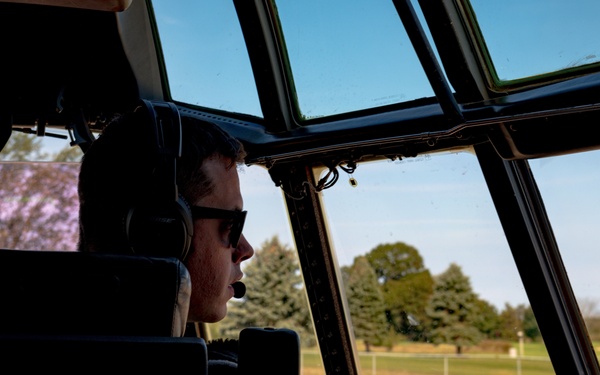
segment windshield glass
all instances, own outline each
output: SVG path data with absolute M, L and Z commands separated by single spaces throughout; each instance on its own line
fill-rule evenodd
M 481 42 L 489 55 L 499 84 L 534 76 L 598 63 L 600 59 L 600 48 L 597 37 L 600 33 L 600 24 L 597 19 L 600 12 L 600 2 L 593 0 L 549 0 L 541 2 L 537 0 L 513 0 L 505 1 L 471 0 L 470 4 L 483 38 Z
M 392 1 L 388 0 L 356 0 L 352 1 L 338 0 L 324 2 L 316 0 L 299 1 L 275 0 L 293 80 L 302 119 L 309 119 L 410 101 L 416 99 L 433 96 L 433 92 Z
M 399 160 L 359 164 L 351 176 L 341 172 L 337 184 L 321 193 L 327 213 L 333 242 L 345 284 L 345 290 L 362 367 L 365 371 L 375 368 L 378 374 L 383 368 L 418 374 L 424 365 L 448 369 L 448 373 L 488 373 L 521 367 L 524 373 L 552 374 L 552 366 L 505 236 L 476 157 L 471 151 L 432 154 Z M 354 187 L 349 183 L 354 178 Z
M 336 0 L 325 2 L 310 0 L 303 1 L 271 0 L 275 28 L 279 31 L 282 64 L 286 65 L 288 94 L 300 121 L 405 103 L 418 99 L 435 96 L 392 0 Z M 523 84 L 560 73 L 576 74 L 577 70 L 599 66 L 600 48 L 596 40 L 600 27 L 595 16 L 600 13 L 600 2 L 589 0 L 555 0 L 544 2 L 542 7 L 537 0 L 492 2 L 483 0 L 463 0 L 463 4 L 482 52 L 482 63 L 488 70 L 495 87 Z M 213 0 L 198 2 L 173 2 L 154 0 L 153 4 L 172 99 L 201 107 L 262 117 L 262 112 L 244 39 L 233 2 Z M 435 47 L 417 1 L 412 0 L 412 5 L 436 54 Z
M 0 153 L 0 225 L 0 248 L 26 250 L 75 250 L 78 240 L 78 213 L 77 178 L 79 171 L 79 161 L 83 151 L 78 147 L 70 147 L 66 132 L 59 130 L 51 130 L 56 137 L 49 136 L 39 137 L 33 134 L 14 132 L 6 145 Z
M 329 1 L 325 3 L 313 0 L 299 1 L 272 1 L 277 15 L 289 65 L 291 92 L 295 92 L 300 120 L 305 120 L 405 102 L 426 97 L 432 97 L 433 93 L 392 1 L 380 0 Z M 171 96 L 175 100 L 203 107 L 258 116 L 262 115 L 246 47 L 233 2 L 214 0 L 190 3 L 153 0 L 153 5 L 165 62 Z
M 600 253 L 597 238 L 598 228 L 600 228 L 600 183 L 600 150 L 581 153 L 538 159 L 530 161 L 530 166 L 544 200 L 544 204 L 552 226 L 572 287 L 592 341 L 596 344 L 600 339 L 600 294 L 598 290 L 600 283 L 600 274 L 597 270 L 600 265 Z
M 234 6 L 232 1 L 213 0 L 197 1 L 179 1 L 153 0 L 152 4 L 156 19 L 172 99 L 178 101 L 202 107 L 262 117 L 259 101 L 246 47 Z

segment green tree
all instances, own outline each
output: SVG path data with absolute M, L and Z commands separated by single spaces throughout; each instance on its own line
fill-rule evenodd
M 462 347 L 476 344 L 482 339 L 481 334 L 474 324 L 477 312 L 477 296 L 472 290 L 469 278 L 464 275 L 460 266 L 452 263 L 447 270 L 435 278 L 434 290 L 427 311 L 431 321 L 431 340 L 436 344 L 444 343 L 456 345 L 456 354 L 462 354 Z
M 42 250 L 75 250 L 78 238 L 78 213 L 77 180 L 79 165 L 74 163 L 22 163 L 2 162 L 0 166 L 0 178 L 2 182 L 0 189 L 0 246 L 4 248 Z M 1 160 L 20 161 L 28 161 L 51 158 L 71 153 L 59 152 L 58 154 L 50 155 L 42 151 L 41 138 L 15 132 L 0 154 Z
M 525 308 L 523 315 L 523 329 L 524 335 L 533 341 L 537 341 L 541 337 L 541 333 L 538 326 L 537 321 L 532 310 L 531 305 Z
M 13 133 L 7 143 L 1 151 L 0 156 L 1 160 L 12 161 L 34 161 L 46 159 L 49 155 L 47 153 L 42 151 L 43 145 L 41 137 L 34 136 L 21 133 Z
M 247 287 L 247 292 L 243 299 L 231 301 L 227 317 L 220 326 L 221 334 L 226 337 L 235 338 L 243 327 L 267 327 L 292 329 L 299 333 L 303 345 L 312 346 L 315 342 L 311 318 L 298 262 L 294 252 L 288 247 L 281 244 L 277 236 L 264 242 L 244 269 L 245 276 L 244 281 Z
M 387 325 L 385 317 L 385 307 L 383 297 L 375 273 L 365 256 L 358 256 L 354 261 L 352 266 L 343 268 L 344 283 L 355 336 L 363 340 L 368 353 L 371 345 L 383 345 L 387 336 Z
M 57 162 L 77 162 L 81 161 L 81 158 L 83 154 L 80 148 L 68 146 L 58 151 L 54 156 L 53 160 Z
M 504 339 L 513 341 L 518 340 L 518 332 L 523 330 L 523 311 L 522 306 L 513 307 L 508 303 L 506 303 L 504 308 L 499 316 L 500 322 L 500 337 Z
M 423 333 L 427 325 L 428 318 L 425 310 L 433 289 L 433 279 L 429 271 L 425 268 L 423 260 L 416 248 L 401 242 L 389 244 L 380 244 L 367 254 L 367 258 L 377 276 L 383 292 L 386 309 L 386 314 L 388 321 L 397 333 L 401 333 L 413 340 L 424 339 Z
M 519 331 L 523 332 L 524 336 L 532 341 L 536 341 L 541 337 L 541 333 L 531 307 L 520 304 L 514 307 L 507 303 L 504 309 L 499 316 L 500 322 L 500 334 L 504 339 L 511 340 L 517 340 Z
M 492 339 L 499 338 L 500 334 L 500 328 L 501 324 L 497 308 L 488 302 L 482 299 L 477 299 L 475 302 L 476 313 L 474 314 L 473 325 L 487 338 Z
M 586 326 L 589 334 L 592 341 L 600 341 L 600 313 L 598 308 L 600 300 L 593 298 L 578 298 L 577 302 L 581 313 L 585 321 Z

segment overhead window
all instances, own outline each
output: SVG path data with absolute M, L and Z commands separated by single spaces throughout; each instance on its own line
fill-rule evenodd
M 246 47 L 233 2 L 229 1 L 213 0 L 190 2 L 156 0 L 152 2 L 155 15 L 167 73 L 170 93 L 173 100 L 207 108 L 262 117 L 262 113 Z
M 551 0 L 542 2 L 535 0 L 514 0 L 504 1 L 473 0 L 464 3 L 472 8 L 471 18 L 479 35 L 479 42 L 495 76 L 496 86 L 502 86 L 518 83 L 523 80 L 529 81 L 542 75 L 555 75 L 562 72 L 572 74 L 583 68 L 599 67 L 600 57 L 600 45 L 598 41 L 600 26 L 598 19 L 600 12 L 600 2 L 593 0 Z
M 310 0 L 302 1 L 274 0 L 285 44 L 289 66 L 301 120 L 305 120 L 401 103 L 421 98 L 435 96 L 392 1 L 388 0 L 361 0 L 349 2 L 342 0 L 326 1 Z

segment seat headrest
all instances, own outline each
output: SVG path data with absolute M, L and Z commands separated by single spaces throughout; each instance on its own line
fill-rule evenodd
M 115 335 L 180 337 L 184 335 L 191 291 L 190 273 L 178 259 L 61 251 L 40 251 L 0 250 L 0 299 L 3 307 L 0 311 L 0 333 L 21 334 Z

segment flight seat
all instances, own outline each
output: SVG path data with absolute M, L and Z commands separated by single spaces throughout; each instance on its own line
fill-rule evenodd
M 85 368 L 97 370 L 129 370 L 134 371 L 155 370 L 160 366 L 166 366 L 171 370 L 184 369 L 205 375 L 207 358 L 205 341 L 201 338 L 184 337 L 191 287 L 190 274 L 177 258 L 166 258 L 60 251 L 0 250 L 0 344 L 3 366 L 14 365 L 20 370 L 74 372 L 82 370 L 81 364 L 86 362 Z

